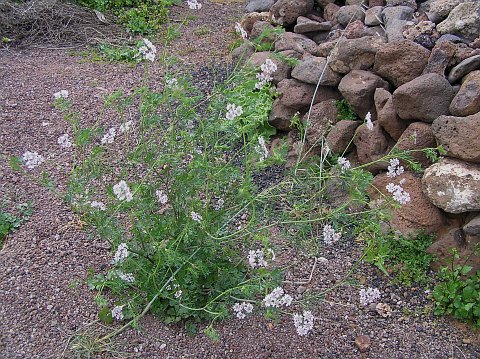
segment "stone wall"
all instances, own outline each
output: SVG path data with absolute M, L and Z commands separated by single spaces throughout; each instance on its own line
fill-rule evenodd
M 391 226 L 407 235 L 422 228 L 429 233 L 437 233 L 437 240 L 430 250 L 440 257 L 438 264 L 447 256 L 449 248 L 456 247 L 465 255 L 470 254 L 473 244 L 479 242 L 480 230 L 480 2 L 455 0 L 349 0 L 343 1 L 322 0 L 251 0 L 241 24 L 248 33 L 248 40 L 234 53 L 236 57 L 247 54 L 251 63 L 258 66 L 269 57 L 279 66 L 272 80 L 281 96 L 276 99 L 268 121 L 279 131 L 289 132 L 292 116 L 298 113 L 306 122 L 316 85 L 320 83 L 309 119 L 307 139 L 310 146 L 318 146 L 323 137 L 332 151 L 346 155 L 351 161 L 363 164 L 382 157 L 395 146 L 406 151 L 441 145 L 448 151 L 445 157 L 433 165 L 424 154 L 418 153 L 414 156 L 426 169 L 421 179 L 417 174 L 406 172 L 399 177 L 411 196 L 411 201 L 395 211 Z M 285 32 L 275 40 L 275 51 L 254 53 L 251 42 L 266 28 L 284 27 Z M 358 121 L 339 120 L 335 102 L 343 98 L 358 116 Z M 385 189 L 387 163 L 379 163 L 369 168 L 375 175 L 374 184 Z M 272 52 L 299 60 L 292 67 Z M 371 117 L 373 128 L 369 130 L 363 120 L 367 115 Z M 471 262 L 480 268 L 479 258 L 471 257 Z M 354 135 L 353 145 L 347 146 Z

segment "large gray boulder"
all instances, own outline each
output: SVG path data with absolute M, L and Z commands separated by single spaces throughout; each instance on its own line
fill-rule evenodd
M 444 77 L 438 74 L 430 73 L 421 76 L 399 87 L 393 94 L 393 103 L 395 110 L 399 117 L 405 120 L 416 120 L 430 123 L 440 116 L 449 114 L 449 106 L 455 94 L 454 89 Z
M 447 155 L 451 157 L 455 157 L 463 160 L 478 163 L 480 163 L 480 113 L 465 117 L 445 116 L 441 116 L 434 121 L 432 125 L 432 129 L 438 143 L 444 147 L 447 151 Z
M 437 25 L 437 31 L 441 34 L 452 34 L 464 37 L 472 41 L 480 35 L 480 3 L 477 1 L 466 1 L 456 6 L 450 13 L 446 19 Z
M 480 69 L 469 73 L 463 80 L 462 84 L 458 92 L 453 99 L 450 105 L 450 111 L 452 115 L 459 116 L 466 116 L 475 114 L 480 112 Z
M 460 213 L 480 210 L 480 165 L 464 162 L 456 159 L 446 158 L 434 164 L 427 169 L 424 174 L 422 180 L 424 187 L 424 192 L 432 202 L 438 207 L 450 213 Z

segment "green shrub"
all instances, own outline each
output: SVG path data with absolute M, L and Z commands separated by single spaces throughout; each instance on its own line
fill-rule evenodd
M 438 276 L 439 282 L 435 285 L 432 296 L 435 301 L 435 309 L 434 313 L 438 315 L 451 315 L 460 320 L 472 323 L 476 326 L 480 328 L 480 270 L 471 275 L 472 267 L 465 265 L 453 265 L 453 260 L 459 260 L 458 253 L 454 250 L 451 265 L 440 269 Z

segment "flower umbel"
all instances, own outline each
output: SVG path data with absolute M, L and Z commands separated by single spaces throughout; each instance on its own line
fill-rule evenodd
M 349 160 L 343 157 L 339 157 L 337 162 L 339 163 L 337 164 L 341 166 L 341 171 L 344 172 L 350 169 L 351 165 Z
M 27 151 L 22 155 L 22 159 L 28 169 L 32 169 L 37 166 L 41 164 L 45 161 L 44 157 L 40 155 L 35 151 L 33 152 Z
M 404 174 L 404 167 L 400 165 L 400 162 L 398 158 L 394 158 L 389 160 L 390 164 L 387 169 L 388 169 L 387 176 L 391 178 L 396 178 L 394 177 L 401 175 L 403 172 Z
M 288 294 L 284 292 L 283 288 L 277 286 L 274 290 L 263 299 L 264 305 L 267 307 L 274 307 L 289 306 L 292 302 L 293 298 Z
M 244 319 L 246 315 L 245 313 L 251 313 L 253 310 L 253 305 L 250 303 L 243 302 L 241 303 L 235 303 L 233 307 L 233 310 L 236 314 L 237 318 L 242 319 Z
M 363 287 L 359 292 L 360 298 L 360 303 L 365 306 L 376 301 L 380 299 L 381 295 L 379 290 L 377 288 L 373 288 L 369 287 L 366 291 Z
M 113 143 L 116 135 L 116 129 L 112 127 L 112 128 L 109 129 L 107 133 L 105 133 L 101 140 L 101 143 L 104 144 L 109 144 Z
M 59 136 L 57 140 L 57 143 L 63 148 L 68 148 L 72 147 L 72 144 L 69 139 L 69 135 L 68 134 L 64 134 L 60 136 Z
M 330 245 L 340 240 L 341 236 L 341 231 L 340 233 L 336 233 L 334 229 L 331 225 L 328 224 L 324 226 L 323 231 L 323 235 L 324 243 L 328 245 Z
M 232 120 L 237 117 L 241 116 L 243 112 L 243 110 L 241 106 L 237 106 L 234 104 L 227 104 L 227 110 L 226 119 L 228 120 Z
M 123 312 L 123 307 L 126 305 L 122 305 L 120 306 L 116 306 L 112 309 L 111 313 L 113 318 L 119 321 L 123 320 L 124 317 Z
M 386 185 L 386 187 L 387 191 L 392 194 L 393 199 L 397 202 L 403 205 L 407 203 L 411 200 L 409 193 L 404 190 L 401 186 L 402 185 L 397 185 L 393 183 L 390 183 Z M 402 184 L 403 182 L 404 181 L 399 182 Z
M 156 190 L 155 192 L 157 199 L 160 204 L 165 205 L 167 202 L 168 204 L 168 197 L 166 193 L 162 190 Z
M 112 261 L 113 265 L 114 264 L 124 261 L 128 256 L 128 248 L 126 243 L 121 243 L 117 248 L 117 250 Z
M 311 311 L 304 311 L 303 314 L 296 314 L 293 316 L 294 324 L 296 328 L 298 335 L 303 336 L 308 335 L 309 331 L 313 329 L 314 323 L 314 317 Z
M 61 90 L 58 92 L 54 93 L 54 98 L 56 99 L 60 99 L 60 98 L 64 99 L 68 98 L 69 94 L 70 93 L 66 90 Z
M 138 49 L 139 52 L 137 56 L 141 56 L 142 60 L 147 60 L 152 62 L 155 60 L 156 52 L 156 48 L 152 43 L 152 42 L 145 38 L 141 41 L 145 44 Z
M 372 131 L 374 126 L 372 121 L 371 118 L 371 114 L 372 113 L 368 112 L 365 117 L 366 125 L 369 130 Z
M 264 63 L 261 66 L 261 68 L 262 72 L 257 74 L 256 77 L 259 81 L 255 86 L 256 89 L 260 89 L 273 79 L 272 75 L 277 69 L 277 65 L 270 59 L 266 59 Z
M 238 33 L 240 33 L 243 39 L 247 39 L 248 38 L 248 34 L 246 30 L 239 24 L 241 23 L 236 22 L 235 25 L 235 31 Z
M 128 202 L 130 202 L 133 198 L 133 197 L 127 184 L 123 179 L 119 183 L 113 186 L 113 192 L 117 197 L 117 199 L 121 201 L 124 200 Z
M 201 215 L 193 211 L 191 213 L 191 217 L 193 221 L 200 223 L 202 220 L 203 219 Z
M 198 10 L 201 9 L 202 5 L 201 3 L 200 3 L 196 0 L 187 0 L 187 3 L 190 9 Z

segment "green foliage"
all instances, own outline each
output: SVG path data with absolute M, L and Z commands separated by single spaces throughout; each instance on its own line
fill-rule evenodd
M 118 18 L 121 23 L 133 34 L 150 34 L 156 32 L 166 20 L 168 15 L 168 7 L 179 1 L 161 0 L 77 0 L 80 4 L 97 10 L 102 12 L 109 11 L 113 12 Z
M 341 99 L 343 100 L 336 100 L 335 104 L 338 110 L 338 114 L 337 116 L 339 120 L 355 120 L 358 118 L 356 114 L 349 105 L 345 99 Z
M 452 256 L 452 262 L 451 266 L 440 268 L 438 281 L 433 290 L 432 296 L 435 301 L 435 309 L 434 313 L 438 315 L 451 315 L 460 320 L 469 322 L 480 328 L 480 270 L 471 275 L 472 267 L 467 265 L 453 264 L 453 260 L 459 260 L 458 253 L 453 249 Z
M 7 201 L 3 199 L 0 209 L 0 249 L 3 245 L 3 242 L 8 234 L 19 228 L 23 223 L 29 219 L 33 212 L 32 202 L 23 203 L 16 206 L 15 215 L 11 212 L 7 211 Z
M 425 251 L 433 243 L 433 237 L 424 234 L 420 234 L 415 238 L 406 238 L 402 236 L 398 238 L 394 238 L 394 234 L 387 233 L 383 236 L 376 236 L 367 240 L 366 260 L 375 265 L 387 275 L 393 275 L 393 283 L 401 283 L 408 286 L 415 284 L 426 284 L 431 281 L 427 274 L 430 264 L 434 257 Z M 382 228 L 376 228 L 377 234 Z
M 257 52 L 266 51 L 270 51 L 274 49 L 274 44 L 277 39 L 281 36 L 281 34 L 285 32 L 285 29 L 282 27 L 277 27 L 269 28 L 271 27 L 266 27 L 259 36 L 256 37 L 252 42 Z
M 59 104 L 74 129 L 76 140 L 87 130 L 89 140 L 75 141 L 78 160 L 73 169 L 66 198 L 80 215 L 104 238 L 113 244 L 114 251 L 127 245 L 129 256 L 115 262 L 106 273 L 92 273 L 88 281 L 89 288 L 98 292 L 96 299 L 99 309 L 99 318 L 106 323 L 112 322 L 112 303 L 102 296 L 106 290 L 116 299 L 115 306 L 122 306 L 123 319 L 135 319 L 146 306 L 164 322 L 169 323 L 185 320 L 193 332 L 198 320 L 213 321 L 229 317 L 234 300 L 249 299 L 272 288 L 281 279 L 279 270 L 262 268 L 252 269 L 247 267 L 246 254 L 250 248 L 270 248 L 268 231 L 259 229 L 260 223 L 253 200 L 256 189 L 251 180 L 252 167 L 262 163 L 257 150 L 259 135 L 267 140 L 274 131 L 266 121 L 273 100 L 268 87 L 255 91 L 255 72 L 247 71 L 232 75 L 225 83 L 217 86 L 217 94 L 201 115 L 195 109 L 201 99 L 187 78 L 178 78 L 177 83 L 165 83 L 163 92 L 153 92 L 147 87 L 137 88 L 130 96 L 117 91 L 105 99 L 105 106 L 118 112 L 118 118 L 125 122 L 126 108 L 135 103 L 140 117 L 133 133 L 117 134 L 122 150 L 111 153 L 108 145 L 97 145 L 107 129 L 95 128 L 84 129 L 75 122 L 68 102 Z M 115 187 L 122 180 L 126 181 L 132 194 L 132 201 L 117 198 Z M 243 113 L 230 121 L 225 118 L 227 102 L 243 107 Z M 280 162 L 287 147 L 281 144 L 265 164 Z M 101 198 L 105 205 L 105 210 L 90 205 Z M 211 327 L 204 333 L 213 338 L 217 337 L 215 330 Z M 125 275 L 132 276 L 133 280 L 126 280 Z M 130 135 L 136 139 L 130 142 Z

